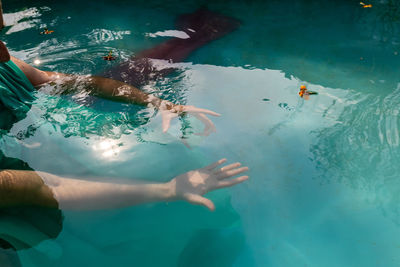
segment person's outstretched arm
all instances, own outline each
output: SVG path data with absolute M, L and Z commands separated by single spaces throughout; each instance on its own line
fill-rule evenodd
M 243 176 L 232 179 L 227 179 L 248 170 L 248 167 L 240 167 L 240 163 L 235 163 L 221 168 L 218 167 L 227 160 L 223 159 L 204 168 L 187 172 L 174 178 L 166 183 L 153 183 L 119 184 L 104 182 L 90 181 L 58 176 L 43 172 L 8 170 L 0 171 L 0 207 L 4 206 L 33 205 L 71 210 L 115 209 L 145 203 L 166 201 L 185 200 L 193 204 L 205 206 L 211 210 L 216 209 L 211 200 L 202 196 L 211 190 L 232 186 L 247 180 L 249 176 Z
M 162 128 L 165 133 L 168 130 L 171 120 L 177 117 L 181 114 L 184 113 L 192 115 L 201 121 L 205 127 L 203 131 L 204 132 L 198 135 L 204 135 L 206 136 L 215 131 L 215 127 L 211 120 L 205 115 L 219 116 L 221 115 L 210 110 L 184 105 L 177 105 L 171 102 L 155 97 L 140 90 L 135 87 L 120 81 L 97 76 L 90 76 L 83 81 L 83 83 L 87 83 L 85 86 L 86 90 L 89 90 L 89 93 L 100 97 L 127 103 L 132 103 L 156 108 L 161 112 L 162 118 Z M 50 73 L 51 78 L 60 74 Z
M 202 133 L 198 134 L 206 136 L 215 131 L 215 127 L 211 120 L 205 115 L 219 116 L 221 115 L 210 110 L 198 108 L 193 106 L 179 105 L 170 102 L 145 93 L 133 86 L 116 80 L 97 76 L 84 76 L 42 71 L 12 56 L 11 59 L 24 73 L 34 86 L 42 85 L 46 83 L 53 82 L 59 86 L 66 88 L 61 91 L 70 92 L 79 88 L 88 92 L 89 94 L 117 101 L 153 107 L 161 111 L 163 122 L 162 128 L 165 133 L 168 130 L 171 120 L 183 113 L 191 114 L 201 121 L 205 127 Z

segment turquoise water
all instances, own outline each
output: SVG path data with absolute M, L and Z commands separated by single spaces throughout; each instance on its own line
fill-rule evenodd
M 18 253 L 24 266 L 350 266 L 400 266 L 399 134 L 398 129 L 400 94 L 398 70 L 400 66 L 400 6 L 394 1 L 371 1 L 373 8 L 362 8 L 358 1 L 305 1 L 216 1 L 206 4 L 209 8 L 240 19 L 243 23 L 239 30 L 196 51 L 185 62 L 174 64 L 180 71 L 145 88 L 174 101 L 211 109 L 223 115 L 214 119 L 218 132 L 204 139 L 190 134 L 201 126 L 193 119 L 188 119 L 184 131 L 177 121 L 168 134 L 161 134 L 160 118 L 152 110 L 93 98 L 84 95 L 52 96 L 40 93 L 26 119 L 15 124 L 8 135 L 2 138 L 0 146 L 6 155 L 21 158 L 34 168 L 54 173 L 90 177 L 105 177 L 117 180 L 138 178 L 153 181 L 166 181 L 183 172 L 203 166 L 222 157 L 241 162 L 251 168 L 249 182 L 209 194 L 218 209 L 214 213 L 183 202 L 152 204 L 111 211 L 81 212 L 64 212 L 64 229 L 57 238 Z M 15 1 L 4 6 L 7 21 L 12 25 L 1 33 L 13 55 L 31 63 L 40 59 L 39 67 L 47 70 L 84 74 L 98 73 L 118 62 L 106 62 L 100 58 L 112 48 L 120 60 L 166 40 L 159 32 L 174 29 L 173 19 L 181 13 L 190 12 L 203 5 L 206 1 L 105 1 L 92 2 Z M 305 102 L 297 93 L 301 84 L 320 94 Z M 38 35 L 45 26 L 55 31 L 52 35 Z M 184 134 L 192 148 L 188 149 L 178 138 Z

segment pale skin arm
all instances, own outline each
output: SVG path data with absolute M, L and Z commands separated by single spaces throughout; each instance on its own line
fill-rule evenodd
M 198 108 L 193 106 L 177 105 L 170 102 L 145 93 L 131 85 L 112 79 L 96 76 L 85 77 L 82 80 L 82 76 L 51 72 L 42 71 L 12 56 L 11 59 L 24 73 L 34 86 L 38 86 L 47 83 L 52 82 L 64 84 L 70 88 L 74 88 L 74 84 L 78 79 L 85 83 L 85 89 L 89 91 L 90 94 L 122 102 L 131 103 L 157 108 L 161 112 L 163 124 L 162 126 L 163 132 L 167 131 L 170 125 L 171 120 L 184 113 L 192 115 L 201 121 L 205 125 L 203 132 L 197 134 L 206 136 L 215 131 L 215 126 L 206 115 L 219 116 L 221 115 L 210 110 Z
M 8 170 L 0 171 L 0 206 L 36 205 L 45 207 L 60 208 L 66 210 L 81 210 L 112 209 L 153 202 L 184 200 L 196 205 L 202 205 L 213 211 L 215 207 L 213 202 L 202 196 L 208 192 L 221 188 L 229 187 L 247 180 L 249 176 L 241 176 L 237 178 L 227 179 L 247 171 L 248 167 L 240 167 L 240 163 L 234 163 L 223 167 L 219 166 L 227 161 L 223 159 L 206 167 L 188 172 L 178 176 L 166 183 L 135 183 L 119 184 L 104 182 L 82 180 L 58 176 L 43 172 Z

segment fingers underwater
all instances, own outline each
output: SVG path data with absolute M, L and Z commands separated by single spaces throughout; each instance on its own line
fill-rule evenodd
M 243 167 L 239 168 L 226 171 L 220 173 L 219 179 L 223 179 L 231 177 L 237 175 L 241 173 L 249 170 L 249 168 L 247 167 Z
M 177 115 L 176 114 L 172 114 L 168 112 L 162 112 L 162 130 L 164 133 L 167 132 L 170 126 L 170 123 L 173 118 L 177 117 Z
M 215 210 L 215 206 L 213 202 L 210 200 L 206 198 L 199 195 L 191 194 L 186 194 L 185 197 L 188 202 L 197 205 L 201 205 L 207 207 L 210 211 L 214 211 Z
M 222 164 L 228 160 L 226 158 L 222 158 L 224 159 L 221 159 L 205 167 L 204 169 L 211 170 Z
M 163 133 L 166 133 L 168 131 L 170 124 L 170 120 L 166 120 L 168 119 L 164 120 L 163 119 L 162 128 Z
M 237 184 L 241 183 L 249 179 L 249 176 L 240 176 L 242 177 L 234 178 L 236 179 L 226 180 L 218 182 L 218 188 L 221 188 L 230 187 Z
M 222 167 L 220 170 L 216 171 L 216 173 L 221 172 L 227 171 L 232 169 L 237 168 L 241 166 L 241 163 L 237 162 L 235 163 L 233 163 L 229 165 Z
M 193 116 L 194 116 L 198 119 L 205 125 L 204 130 L 202 133 L 194 133 L 194 135 L 203 136 L 207 136 L 211 134 L 212 132 L 216 132 L 216 130 L 215 126 L 211 120 L 205 115 L 201 113 L 197 114 L 193 114 Z
M 221 114 L 215 112 L 207 109 L 193 107 L 187 106 L 189 107 L 185 107 L 183 110 L 187 112 L 198 113 L 202 113 L 214 116 L 221 116 Z

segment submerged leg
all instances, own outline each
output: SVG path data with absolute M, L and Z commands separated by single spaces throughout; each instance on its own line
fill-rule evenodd
M 176 28 L 185 32 L 189 35 L 188 39 L 173 38 L 150 49 L 144 51 L 133 57 L 128 61 L 103 73 L 102 76 L 122 81 L 137 87 L 141 86 L 152 80 L 154 80 L 161 76 L 164 76 L 172 71 L 171 69 L 160 71 L 156 70 L 152 65 L 150 59 L 160 59 L 167 60 L 171 62 L 179 62 L 185 59 L 194 51 L 202 46 L 227 34 L 238 28 L 240 24 L 236 19 L 212 12 L 204 8 L 202 8 L 193 13 L 179 16 L 176 22 Z

